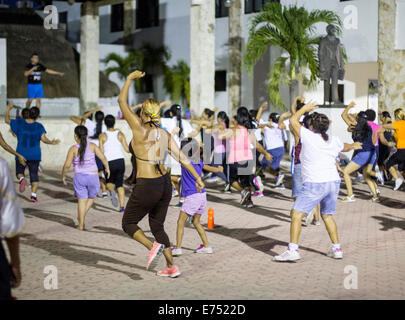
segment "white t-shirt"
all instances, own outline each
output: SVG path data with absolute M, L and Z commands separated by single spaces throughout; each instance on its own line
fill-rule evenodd
M 259 122 L 255 121 L 252 121 L 254 128 L 256 128 L 258 129 L 254 129 L 255 136 L 257 141 L 261 141 L 262 139 L 262 130 L 261 128 L 257 128 L 260 123 L 261 125 L 263 121 L 261 118 Z
M 90 137 L 94 136 L 95 132 L 96 134 L 96 129 L 97 123 L 89 119 L 86 119 L 84 126 L 87 128 L 88 132 L 89 141 L 96 144 L 98 147 L 99 143 L 99 140 L 97 139 L 91 139 Z M 105 133 L 107 130 L 105 124 L 102 124 L 102 133 Z
M 261 121 L 261 124 L 266 124 L 270 123 L 273 127 L 274 128 L 265 127 L 264 130 L 264 143 L 266 150 L 270 150 L 282 147 L 284 147 L 284 141 L 287 141 L 287 137 L 284 131 L 278 128 L 278 124 L 273 122 Z
M 319 135 L 303 127 L 301 127 L 300 133 L 302 145 L 300 156 L 301 168 L 301 176 L 304 183 L 307 182 L 321 183 L 325 182 L 338 181 L 340 178 L 336 165 L 336 159 L 338 155 L 343 149 L 344 145 L 337 136 L 330 136 L 328 141 L 326 141 Z

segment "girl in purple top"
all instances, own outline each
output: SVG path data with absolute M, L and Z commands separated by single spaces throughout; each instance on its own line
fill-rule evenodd
M 182 249 L 181 249 L 185 223 L 189 217 L 192 217 L 192 222 L 198 233 L 203 243 L 194 251 L 197 253 L 213 253 L 213 251 L 209 244 L 205 231 L 200 222 L 201 215 L 205 212 L 207 200 L 205 187 L 199 193 L 196 187 L 196 179 L 182 165 L 181 172 L 182 183 L 181 196 L 185 198 L 179 215 L 177 229 L 177 246 L 172 248 L 172 256 L 178 256 L 182 254 Z M 216 167 L 205 165 L 200 158 L 200 144 L 194 139 L 188 138 L 182 141 L 182 151 L 188 157 L 190 162 L 200 177 L 203 169 L 207 171 L 216 173 L 223 172 L 223 167 L 221 166 Z
M 74 176 L 73 183 L 76 196 L 78 199 L 78 224 L 77 229 L 82 230 L 84 229 L 84 220 L 86 215 L 94 202 L 94 199 L 100 191 L 100 184 L 98 176 L 98 170 L 95 158 L 96 155 L 103 163 L 107 178 L 109 177 L 110 173 L 108 162 L 104 155 L 96 144 L 88 142 L 88 131 L 86 127 L 80 125 L 75 128 L 74 140 L 78 143 L 70 147 L 62 172 L 62 180 L 65 186 L 67 185 L 66 178 L 66 173 L 72 164 L 73 162 L 74 170 Z

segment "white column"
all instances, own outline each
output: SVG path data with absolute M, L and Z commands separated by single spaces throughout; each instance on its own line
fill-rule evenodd
M 80 80 L 80 112 L 82 113 L 87 110 L 97 107 L 99 98 L 99 25 L 98 6 L 92 2 L 86 2 L 81 5 L 80 32 Z
M 7 40 L 5 39 L 0 39 L 0 106 L 1 114 L 4 114 L 6 108 L 7 92 L 7 49 L 6 51 L 7 44 Z
M 190 101 L 191 107 L 196 113 L 199 116 L 204 108 L 208 107 L 210 108 L 214 107 L 215 93 L 215 88 L 214 84 L 215 78 L 215 1 L 209 0 L 193 0 L 191 5 L 190 24 L 191 26 L 190 35 Z

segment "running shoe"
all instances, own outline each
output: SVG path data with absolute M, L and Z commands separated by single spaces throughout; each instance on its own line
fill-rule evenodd
M 372 199 L 372 202 L 376 203 L 374 202 L 380 202 L 380 197 L 378 196 L 376 197 L 372 197 L 371 201 Z
M 148 260 L 147 263 L 146 270 L 152 269 L 157 266 L 158 261 L 162 254 L 165 248 L 166 247 L 162 244 L 155 242 L 154 241 L 152 249 L 149 252 Z
M 22 193 L 25 191 L 26 181 L 25 177 L 24 179 L 23 177 L 19 183 L 19 191 Z
M 280 174 L 277 176 L 276 185 L 277 186 L 281 185 L 283 184 L 284 174 Z
M 376 189 L 376 192 L 379 197 L 381 193 L 380 189 Z
M 231 193 L 231 185 L 228 183 L 226 183 L 224 190 L 225 193 Z
M 125 207 L 120 207 L 120 208 L 119 212 L 123 214 L 125 211 Z
M 335 259 L 342 259 L 343 257 L 343 252 L 341 248 L 334 249 L 332 248 L 328 251 L 327 256 Z
M 377 171 L 376 173 L 376 177 L 378 181 L 380 184 L 381 185 L 383 186 L 384 184 L 384 180 L 383 173 L 381 171 Z
M 403 178 L 399 178 L 395 180 L 395 186 L 393 190 L 396 191 L 400 188 L 404 181 L 404 179 Z
M 352 196 L 348 197 L 350 196 L 346 196 L 346 197 L 342 199 L 342 202 L 355 202 L 356 200 L 353 194 Z
M 183 204 L 183 201 L 179 201 L 179 203 L 173 206 L 176 207 L 181 208 Z
M 210 172 L 201 179 L 204 181 L 212 177 L 214 175 L 212 174 L 214 173 Z
M 276 185 L 275 189 L 280 190 L 285 190 L 286 189 L 284 184 L 280 184 L 282 185 L 277 185 L 279 186 Z
M 256 176 L 253 180 L 254 185 L 256 190 L 259 191 L 263 191 L 264 187 L 261 179 L 259 176 Z
M 283 262 L 288 261 L 295 261 L 301 259 L 300 255 L 298 250 L 291 250 L 288 248 L 285 252 L 280 255 L 275 256 L 273 260 Z
M 182 250 L 183 249 L 174 247 L 170 250 L 172 250 L 172 255 L 174 256 L 178 256 L 182 255 Z
M 241 193 L 241 197 L 240 204 L 243 205 L 245 204 L 250 195 L 250 192 L 246 190 L 242 190 Z
M 315 208 L 306 216 L 305 221 L 305 223 L 307 226 L 311 224 L 314 218 L 315 212 Z
M 172 197 L 177 197 L 179 194 L 176 188 L 174 188 L 172 193 Z
M 254 206 L 253 201 L 251 200 L 249 200 L 246 205 L 246 208 L 253 208 Z
M 36 196 L 31 196 L 30 201 L 34 202 L 38 202 L 38 200 Z
M 191 216 L 189 216 L 187 220 L 188 223 L 191 224 L 192 224 L 193 220 L 193 217 Z
M 321 224 L 319 220 L 314 220 L 312 223 L 313 225 L 320 226 Z
M 103 200 L 104 199 L 108 198 L 108 196 L 107 192 L 103 192 L 102 195 Z
M 112 204 L 114 207 L 118 207 L 119 205 L 117 194 L 115 190 L 111 190 L 113 191 L 110 191 L 110 197 Z
M 213 251 L 212 247 L 203 247 L 205 246 L 201 244 L 195 251 L 195 253 L 199 253 L 212 254 L 213 252 Z
M 170 269 L 166 267 L 161 271 L 158 271 L 157 274 L 159 276 L 174 278 L 175 278 L 181 275 L 180 271 L 178 266 L 175 265 L 170 268 Z
M 256 191 L 252 193 L 252 197 L 263 197 L 264 196 L 262 191 Z

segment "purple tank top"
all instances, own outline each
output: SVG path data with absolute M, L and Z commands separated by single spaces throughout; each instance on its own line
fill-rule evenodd
M 95 158 L 95 153 L 91 151 L 89 146 L 90 144 L 88 141 L 86 148 L 83 159 L 82 163 L 80 163 L 80 157 L 78 156 L 73 159 L 74 172 L 77 173 L 88 173 L 97 172 L 98 170 Z M 75 144 L 76 148 L 80 148 L 80 144 Z

